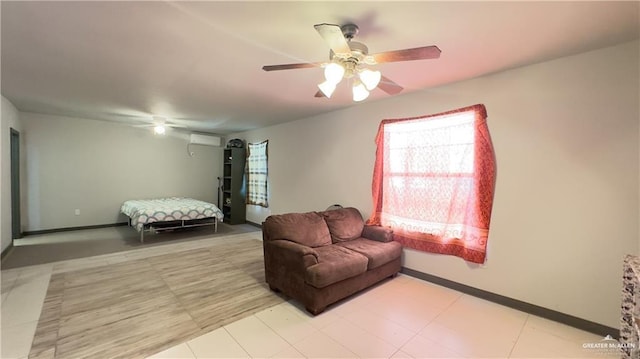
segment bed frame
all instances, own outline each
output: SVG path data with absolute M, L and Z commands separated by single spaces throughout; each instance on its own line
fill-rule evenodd
M 189 220 L 183 220 L 161 221 L 145 224 L 144 223 L 143 228 L 140 232 L 140 242 L 144 244 L 144 232 L 157 233 L 178 229 L 185 228 L 197 227 L 206 226 L 210 225 L 214 227 L 214 232 L 217 232 L 218 226 L 218 221 L 217 217 L 208 217 L 206 218 L 197 219 Z M 129 226 L 131 226 L 131 218 L 128 219 Z

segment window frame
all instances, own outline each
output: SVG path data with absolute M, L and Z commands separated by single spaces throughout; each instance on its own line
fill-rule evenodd
M 246 171 L 246 204 L 259 206 L 269 208 L 268 165 L 268 145 L 269 139 L 256 143 L 248 143 L 247 148 Z M 252 159 L 252 155 L 258 157 Z M 265 153 L 261 153 L 263 149 Z M 256 169 L 256 162 L 258 165 Z

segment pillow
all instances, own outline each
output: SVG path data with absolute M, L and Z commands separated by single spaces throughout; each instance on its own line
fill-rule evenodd
M 293 213 L 278 215 L 271 215 L 265 220 L 263 230 L 268 232 L 268 238 L 273 240 L 280 239 L 288 240 L 303 245 L 311 247 L 317 247 L 331 244 L 331 237 L 326 223 L 321 215 L 315 212 L 309 212 L 307 213 Z
M 331 237 L 332 242 L 336 243 L 355 239 L 361 237 L 364 226 L 364 221 L 360 212 L 356 208 L 351 207 L 347 208 L 337 209 L 323 212 L 321 212 L 327 224 Z

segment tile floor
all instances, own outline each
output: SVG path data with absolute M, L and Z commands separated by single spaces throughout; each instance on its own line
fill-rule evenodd
M 617 353 L 583 348 L 584 343 L 601 343 L 602 337 L 473 297 L 404 275 L 400 275 L 328 309 L 321 315 L 312 317 L 294 302 L 285 302 L 157 354 L 150 358 L 442 358 L 619 358 Z M 1 271 L 1 358 L 27 358 L 51 274 L 66 271 L 114 263 L 181 250 L 197 248 L 207 240 L 138 250 L 133 253 L 120 253 Z M 260 232 L 227 236 L 224 240 L 238 240 L 260 238 Z
M 343 358 L 602 358 L 617 358 L 620 354 L 583 349 L 583 343 L 601 343 L 602 337 L 492 303 L 410 277 L 401 275 L 328 310 L 317 317 L 312 317 L 294 303 L 286 302 L 155 355 L 151 358 Z

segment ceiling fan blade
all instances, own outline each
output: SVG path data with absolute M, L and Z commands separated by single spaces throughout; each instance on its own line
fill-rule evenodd
M 435 59 L 440 57 L 441 51 L 437 46 L 426 46 L 416 48 L 384 52 L 370 55 L 376 63 L 381 63 L 405 61 L 428 59 Z
M 156 124 L 151 123 L 147 124 L 136 124 L 130 125 L 134 127 L 145 128 L 150 128 L 160 126 L 174 128 L 186 128 L 188 127 L 183 125 L 177 124 Z
M 403 87 L 399 85 L 385 76 L 382 76 L 380 81 L 377 87 L 389 94 L 392 95 L 396 94 L 402 91 Z
M 322 91 L 318 90 L 314 96 L 315 97 L 319 98 L 326 97 Z
M 317 67 L 321 66 L 321 63 L 298 63 L 296 64 L 291 64 L 271 65 L 267 65 L 262 67 L 263 71 L 267 71 L 286 70 L 291 69 L 308 68 Z
M 340 56 L 345 55 L 351 55 L 351 50 L 345 38 L 339 25 L 329 24 L 324 23 L 322 24 L 313 25 L 320 35 L 327 43 L 330 48 L 335 54 Z

